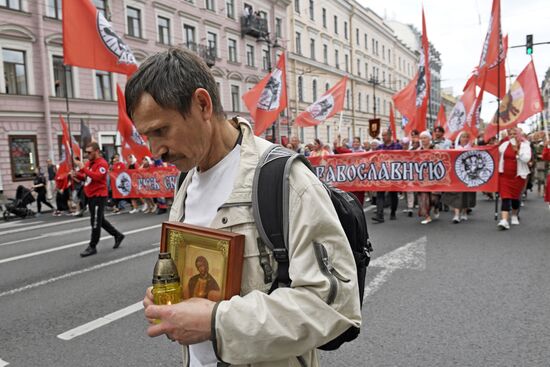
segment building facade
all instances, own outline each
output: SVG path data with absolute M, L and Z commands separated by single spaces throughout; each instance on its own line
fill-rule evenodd
M 446 117 L 448 122 L 448 120 L 452 110 L 456 104 L 458 100 L 458 98 L 454 96 L 453 95 L 453 91 L 452 87 L 447 87 L 449 88 L 442 88 L 441 91 L 441 104 L 443 105 L 445 112 Z
M 543 120 L 546 125 L 546 129 L 550 130 L 548 124 L 550 120 L 550 68 L 546 71 L 544 80 L 542 82 L 541 89 L 541 93 L 543 101 Z
M 90 127 L 93 139 L 97 140 L 108 159 L 118 149 L 116 87 L 117 82 L 123 89 L 127 76 L 77 67 L 63 67 L 62 0 L 10 0 L 0 2 L 0 71 L 4 76 L 0 81 L 0 189 L 11 197 L 19 184 L 28 185 L 37 165 L 45 167 L 47 157 L 58 163 L 61 153 L 61 131 L 59 115 L 70 121 L 73 136 L 78 140 L 81 120 Z M 96 6 L 113 25 L 115 30 L 131 48 L 139 63 L 148 56 L 172 46 L 182 46 L 197 52 L 211 68 L 219 87 L 223 106 L 228 116 L 237 115 L 248 116 L 241 98 L 242 94 L 255 85 L 268 70 L 277 50 L 277 40 L 287 39 L 287 28 L 284 24 L 290 0 L 161 0 L 152 2 L 141 0 L 92 0 Z M 68 103 L 64 97 L 67 91 Z
M 293 127 L 292 132 L 300 137 L 306 143 L 317 137 L 326 144 L 331 144 L 338 134 L 343 138 L 360 137 L 362 141 L 369 140 L 369 119 L 380 118 L 382 129 L 387 129 L 389 125 L 389 113 L 393 105 L 391 97 L 411 80 L 415 73 L 419 54 L 399 40 L 392 29 L 374 12 L 355 1 L 341 0 L 322 2 L 311 0 L 294 0 L 293 5 L 288 7 L 289 31 L 289 41 L 287 45 L 289 65 L 287 79 L 289 86 L 289 111 L 291 121 L 344 76 L 349 77 L 344 105 L 344 111 L 318 126 L 303 128 Z M 401 117 L 396 110 L 396 125 L 400 125 Z

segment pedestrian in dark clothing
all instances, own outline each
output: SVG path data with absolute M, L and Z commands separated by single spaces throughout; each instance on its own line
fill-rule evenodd
M 57 167 L 53 164 L 51 159 L 47 159 L 47 177 L 48 181 L 46 186 L 47 192 L 47 199 L 50 200 L 53 198 L 53 194 L 55 193 L 55 178 L 57 171 Z
M 89 159 L 86 164 L 75 160 L 74 164 L 80 168 L 80 171 L 75 174 L 77 178 L 86 182 L 84 189 L 85 194 L 89 199 L 88 204 L 90 213 L 92 230 L 91 239 L 89 245 L 80 255 L 82 257 L 93 255 L 97 253 L 96 247 L 100 238 L 101 227 L 115 238 L 115 243 L 113 248 L 118 248 L 125 236 L 112 226 L 104 217 L 104 210 L 108 194 L 107 185 L 108 163 L 101 157 L 99 145 L 95 142 L 91 142 L 86 147 L 85 153 L 87 154 Z
M 401 144 L 392 140 L 391 132 L 388 130 L 383 132 L 382 131 L 382 135 L 383 143 L 378 146 L 377 150 L 402 150 L 403 148 Z M 384 209 L 386 196 L 386 192 L 378 192 L 376 198 L 377 211 L 375 216 L 371 218 L 376 223 L 384 223 Z M 390 200 L 390 220 L 396 220 L 396 212 L 398 205 L 398 192 L 387 192 Z
M 41 212 L 41 204 L 44 204 L 53 210 L 53 206 L 47 201 L 46 196 L 47 191 L 46 187 L 47 183 L 46 179 L 39 166 L 37 166 L 35 171 L 37 176 L 34 179 L 32 188 L 37 194 L 37 213 L 40 214 Z

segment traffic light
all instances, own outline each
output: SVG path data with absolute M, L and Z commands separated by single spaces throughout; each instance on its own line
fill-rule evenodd
M 533 53 L 533 36 L 534 35 L 530 34 L 526 36 L 526 54 L 528 55 L 532 55 Z

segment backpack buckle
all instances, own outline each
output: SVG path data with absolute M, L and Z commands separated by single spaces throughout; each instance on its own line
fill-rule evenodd
M 274 248 L 273 250 L 273 254 L 277 262 L 289 262 L 288 253 L 286 249 Z

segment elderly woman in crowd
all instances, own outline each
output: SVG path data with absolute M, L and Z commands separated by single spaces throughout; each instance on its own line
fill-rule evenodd
M 317 138 L 315 138 L 311 144 L 311 151 L 309 156 L 312 157 L 323 157 L 330 154 L 330 152 L 325 148 L 324 147 L 323 143 Z
M 442 202 L 450 207 L 454 209 L 454 216 L 452 220 L 454 224 L 468 220 L 467 212 L 469 208 L 475 207 L 476 203 L 476 192 L 447 192 L 442 195 Z M 469 132 L 461 132 L 458 136 L 455 142 L 455 149 L 460 150 L 470 149 L 472 140 Z
M 518 211 L 520 207 L 520 201 L 521 195 L 526 183 L 526 179 L 530 171 L 528 164 L 531 159 L 532 151 L 529 143 L 525 138 L 521 129 L 516 127 L 508 130 L 508 139 L 502 142 L 499 147 L 500 158 L 499 163 L 499 191 L 501 199 L 501 219 L 497 225 L 499 229 L 506 230 L 510 228 L 510 223 L 513 225 L 519 225 Z M 510 211 L 512 211 L 511 220 L 510 219 Z
M 418 192 L 419 212 L 419 216 L 424 218 L 421 222 L 421 224 L 429 224 L 434 219 L 439 219 L 439 203 L 441 194 L 433 192 Z M 428 131 L 424 131 L 419 135 L 420 141 L 420 150 L 424 150 L 433 149 L 432 140 L 432 134 Z M 433 208 L 433 219 L 431 214 Z

